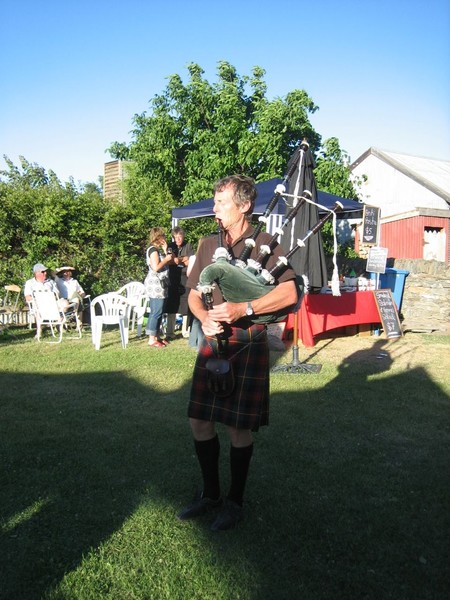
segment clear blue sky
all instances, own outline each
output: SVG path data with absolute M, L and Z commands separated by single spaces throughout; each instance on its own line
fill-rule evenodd
M 150 98 L 164 90 L 169 75 L 177 73 L 187 82 L 186 64 L 196 61 L 204 70 L 207 81 L 215 82 L 217 62 L 224 59 L 232 64 L 240 75 L 250 75 L 255 64 L 265 69 L 269 98 L 284 96 L 293 89 L 304 89 L 321 109 L 311 116 L 312 125 L 324 139 L 335 136 L 354 161 L 371 146 L 394 152 L 450 160 L 450 2 L 446 0 L 324 0 L 320 2 L 249 0 L 220 2 L 197 0 L 130 0 L 118 2 L 111 0 L 52 0 L 8 2 L 1 2 L 0 49 L 2 60 L 0 91 L 0 156 L 7 155 L 17 166 L 19 154 L 48 170 L 52 169 L 63 182 L 72 176 L 76 182 L 97 181 L 110 157 L 106 150 L 113 141 L 130 142 L 133 116 L 148 110 Z M 6 167 L 1 157 L 0 169 Z

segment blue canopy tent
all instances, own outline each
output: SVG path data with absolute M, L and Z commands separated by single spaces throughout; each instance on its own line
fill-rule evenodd
M 179 220 L 213 216 L 213 197 L 185 206 L 172 209 L 172 226 L 175 226 Z M 344 208 L 342 212 L 337 214 L 339 218 L 349 218 L 351 212 L 353 217 L 357 217 L 362 216 L 363 205 L 356 201 L 342 198 L 326 192 L 318 191 L 318 203 L 330 209 L 334 207 L 336 201 L 342 202 Z M 258 193 L 253 214 L 258 215 L 263 214 L 267 206 L 274 194 L 276 186 L 284 181 L 279 178 L 274 178 L 267 181 L 256 184 Z M 280 198 L 279 202 L 269 218 L 267 224 L 267 229 L 269 233 L 273 233 L 276 227 L 280 226 L 285 214 L 285 203 L 283 198 Z M 319 209 L 319 213 L 324 213 L 323 209 Z

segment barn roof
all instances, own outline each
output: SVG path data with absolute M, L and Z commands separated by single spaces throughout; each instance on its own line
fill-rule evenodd
M 450 203 L 450 162 L 442 160 L 414 156 L 390 152 L 371 147 L 355 161 L 351 164 L 351 169 L 362 163 L 369 155 L 373 155 L 404 174 Z

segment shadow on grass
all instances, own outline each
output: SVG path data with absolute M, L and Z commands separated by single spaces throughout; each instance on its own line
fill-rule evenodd
M 446 541 L 449 527 L 448 457 L 449 453 L 448 398 L 421 368 L 389 376 L 392 357 L 382 342 L 348 357 L 340 365 L 338 375 L 324 387 L 314 388 L 308 380 L 315 375 L 276 375 L 292 381 L 291 391 L 272 394 L 271 425 L 255 435 L 255 451 L 247 489 L 246 519 L 238 530 L 219 534 L 193 528 L 192 532 L 225 568 L 244 560 L 256 575 L 251 583 L 243 577 L 241 598 L 291 598 L 300 595 L 309 599 L 348 598 L 443 598 L 447 589 Z M 109 538 L 137 508 L 146 494 L 163 499 L 176 510 L 189 498 L 182 497 L 200 477 L 185 422 L 187 389 L 176 390 L 170 398 L 117 372 L 61 375 L 0 374 L 2 422 L 1 535 L 2 598 L 40 598 L 81 562 L 83 556 Z M 223 487 L 226 492 L 228 443 L 221 429 Z
M 272 556 L 270 573 L 277 578 L 263 577 L 259 598 L 289 598 L 295 588 L 307 598 L 317 599 L 342 598 L 439 598 L 444 596 L 450 580 L 450 570 L 445 558 L 446 537 L 450 531 L 450 481 L 448 462 L 450 456 L 449 399 L 443 390 L 431 380 L 424 369 L 418 368 L 390 375 L 389 370 L 402 348 L 380 338 L 370 349 L 360 350 L 346 357 L 339 366 L 337 377 L 320 389 L 301 391 L 305 376 L 286 375 L 299 378 L 299 394 L 288 394 L 281 406 L 273 397 L 271 425 L 256 454 L 258 481 L 252 484 L 262 497 L 257 504 L 257 514 L 264 516 L 258 533 Z
M 63 375 L 0 374 L 2 427 L 1 442 L 2 454 L 1 497 L 1 546 L 2 598 L 41 598 L 44 591 L 77 565 L 91 547 L 96 547 L 111 535 L 135 509 L 148 489 L 154 486 L 170 497 L 173 482 L 182 481 L 183 475 L 171 467 L 178 462 L 168 451 L 168 440 L 180 436 L 180 422 L 185 423 L 186 403 L 180 400 L 180 391 L 171 402 L 150 388 L 137 384 L 122 374 L 113 372 Z M 17 589 L 18 582 L 22 582 L 23 588 Z

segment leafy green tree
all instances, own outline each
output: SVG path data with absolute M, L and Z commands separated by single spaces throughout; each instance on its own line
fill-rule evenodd
M 203 69 L 193 62 L 187 66 L 188 79 L 185 83 L 179 74 L 170 76 L 165 90 L 151 99 L 149 112 L 133 116 L 133 139 L 128 148 L 124 143 L 114 142 L 109 149 L 110 154 L 117 159 L 127 158 L 132 161 L 124 186 L 125 198 L 139 205 L 141 213 L 146 215 L 149 226 L 159 225 L 170 229 L 170 209 L 212 196 L 213 182 L 229 173 L 243 173 L 253 177 L 257 182 L 283 175 L 290 156 L 303 138 L 307 139 L 317 159 L 316 177 L 319 189 L 345 197 L 356 198 L 356 192 L 351 182 L 347 154 L 340 148 L 337 138 L 328 139 L 321 147 L 321 136 L 312 128 L 309 118 L 318 108 L 305 91 L 297 89 L 288 93 L 285 98 L 268 99 L 265 72 L 261 67 L 255 66 L 250 76 L 240 76 L 229 62 L 221 61 L 217 67 L 217 80 L 213 84 L 205 79 Z M 184 221 L 183 225 L 191 242 L 216 228 L 211 219 Z
M 114 142 L 111 146 L 109 150 L 110 154 L 114 158 L 118 160 L 129 160 L 129 150 L 128 146 L 124 143 Z
M 204 78 L 204 72 L 199 65 L 192 63 L 187 66 L 189 78 L 185 84 L 179 75 L 172 75 L 163 93 L 155 96 L 150 103 L 150 114 L 143 113 L 134 117 L 133 140 L 130 145 L 128 158 L 134 162 L 134 170 L 125 183 L 126 196 L 141 194 L 151 182 L 170 205 L 169 209 L 211 196 L 214 181 L 231 173 L 243 173 L 261 181 L 283 174 L 290 156 L 303 137 L 307 137 L 312 148 L 318 150 L 321 138 L 310 125 L 309 116 L 318 108 L 304 90 L 294 90 L 284 98 L 276 98 L 270 101 L 266 96 L 265 71 L 259 67 L 254 68 L 251 76 L 239 76 L 234 67 L 224 60 L 218 63 L 217 82 L 211 83 Z M 171 217 L 160 207 L 152 211 L 152 223 L 169 227 Z M 108 150 L 112 157 L 120 159 L 125 155 L 122 143 L 114 142 Z
M 155 207 L 163 207 L 161 213 L 168 219 L 170 215 L 170 203 L 160 191 L 146 182 L 138 181 L 128 203 L 123 204 L 113 201 L 105 201 L 101 192 L 95 184 L 85 184 L 80 190 L 71 180 L 63 185 L 52 172 L 30 163 L 22 158 L 19 168 L 5 157 L 8 169 L 0 172 L 0 280 L 21 285 L 31 276 L 31 266 L 37 262 L 43 262 L 52 270 L 63 264 L 71 264 L 79 270 L 79 278 L 86 291 L 95 295 L 117 289 L 130 280 L 143 280 L 146 272 L 144 253 L 151 221 L 151 214 Z
M 20 158 L 21 166 L 17 167 L 5 156 L 8 169 L 0 172 L 0 280 L 21 285 L 31 276 L 31 266 L 37 262 L 43 262 L 53 269 L 65 263 L 72 264 L 79 269 L 83 284 L 89 288 L 98 280 L 99 263 L 102 259 L 102 230 L 105 212 L 105 203 L 99 190 L 94 186 L 87 186 L 82 191 L 78 190 L 72 180 L 63 185 L 52 171 L 46 172 L 43 168 L 28 162 L 24 157 Z
M 350 177 L 350 160 L 346 151 L 340 148 L 339 140 L 335 137 L 325 140 L 317 155 L 315 174 L 318 189 L 349 199 L 357 199 L 357 191 Z

